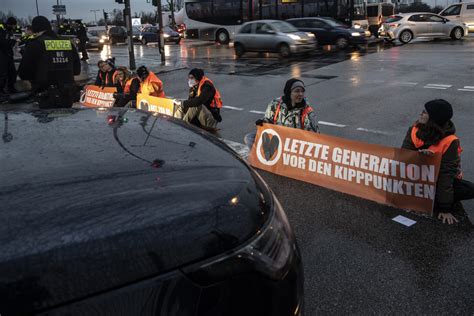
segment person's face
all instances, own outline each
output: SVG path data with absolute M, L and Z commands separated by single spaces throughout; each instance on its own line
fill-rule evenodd
M 107 72 L 111 70 L 112 69 L 110 65 L 108 63 L 104 63 L 103 66 L 103 71 Z
M 429 115 L 425 109 L 424 108 L 420 114 L 419 120 L 417 121 L 422 124 L 426 124 L 429 120 Z
M 106 64 L 103 62 L 98 65 L 99 66 L 99 70 L 104 71 L 105 71 L 104 65 Z
M 301 87 L 294 88 L 291 92 L 290 96 L 292 103 L 299 103 L 303 101 L 304 97 L 305 90 Z
M 125 78 L 125 73 L 123 71 L 119 71 L 117 74 L 117 78 L 121 81 L 123 81 Z
M 188 84 L 190 87 L 194 86 L 198 84 L 198 80 L 196 80 L 196 79 L 193 75 L 189 74 L 191 75 L 188 75 Z

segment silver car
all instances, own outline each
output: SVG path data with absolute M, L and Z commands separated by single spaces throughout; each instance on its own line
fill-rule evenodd
M 463 23 L 451 21 L 436 14 L 430 13 L 408 13 L 406 14 L 398 14 L 389 18 L 386 21 L 379 30 L 379 36 L 380 36 L 390 41 L 398 39 L 403 43 L 407 43 L 414 39 L 419 37 L 436 38 L 447 38 L 451 37 L 452 39 L 459 40 L 468 34 L 468 27 Z
M 302 53 L 311 51 L 315 49 L 317 42 L 314 34 L 306 32 L 301 32 L 289 23 L 283 21 L 273 20 L 262 20 L 245 23 L 235 36 L 234 45 L 235 52 L 238 57 L 242 56 L 246 51 L 267 52 L 277 52 L 283 57 L 287 57 L 294 53 Z

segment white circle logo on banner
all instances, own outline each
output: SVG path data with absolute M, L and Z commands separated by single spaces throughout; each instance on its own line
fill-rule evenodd
M 261 136 L 257 144 L 256 151 L 258 160 L 263 164 L 268 166 L 272 166 L 276 164 L 279 160 L 281 156 L 282 152 L 282 142 L 280 137 L 277 132 L 272 129 L 267 129 L 261 132 Z

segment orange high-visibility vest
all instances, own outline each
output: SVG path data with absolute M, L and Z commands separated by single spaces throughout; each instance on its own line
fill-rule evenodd
M 140 92 L 146 95 L 165 98 L 165 94 L 163 90 L 163 84 L 161 80 L 152 72 L 150 71 L 148 76 L 147 77 L 142 83 Z M 159 88 L 158 87 L 158 92 L 154 87 L 153 83 L 157 84 Z
M 199 96 L 201 93 L 201 89 L 202 85 L 206 82 L 210 82 L 213 86 L 215 90 L 215 94 L 213 99 L 210 104 L 210 107 L 213 108 L 222 108 L 222 103 L 221 96 L 219 92 L 211 80 L 205 76 L 204 75 L 199 84 L 197 92 L 197 96 Z
M 300 118 L 302 127 L 300 128 L 304 129 L 305 128 L 304 123 L 306 116 L 314 110 L 309 106 L 306 106 L 301 113 L 301 117 Z M 276 124 L 281 107 L 282 97 L 281 97 L 278 103 L 275 113 L 273 121 L 275 121 L 272 123 Z
M 432 145 L 427 149 L 431 151 L 432 151 L 436 154 L 443 154 L 447 151 L 450 146 L 452 142 L 459 139 L 456 135 L 453 134 L 445 137 L 436 144 Z M 416 148 L 420 148 L 424 145 L 424 141 L 420 139 L 416 136 L 418 129 L 416 126 L 413 126 L 411 133 L 411 137 L 412 141 Z M 458 154 L 462 153 L 462 148 L 458 145 Z
M 126 94 L 130 94 L 130 88 L 132 81 L 136 78 L 131 78 L 128 80 L 127 81 L 124 87 L 123 92 Z

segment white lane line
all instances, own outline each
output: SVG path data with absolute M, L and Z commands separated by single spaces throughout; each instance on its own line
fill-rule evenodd
M 222 139 L 221 137 L 221 140 L 225 143 L 232 149 L 241 157 L 244 159 L 245 159 L 248 157 L 249 153 L 249 149 L 247 145 L 236 142 L 230 140 Z
M 458 91 L 463 91 L 474 92 L 474 89 L 458 89 Z
M 372 133 L 386 135 L 391 135 L 390 133 L 382 131 L 369 129 L 363 128 L 358 128 L 355 130 L 360 131 Z
M 439 87 L 449 88 L 453 86 L 452 85 L 436 84 L 426 84 L 426 86 Z
M 425 86 L 422 88 L 433 89 L 437 89 L 444 90 L 448 89 L 445 87 L 441 87 L 429 86 Z
M 464 86 L 464 89 L 474 89 L 474 86 Z
M 242 111 L 243 109 L 244 108 L 240 108 L 231 106 L 221 106 L 224 108 L 232 110 Z
M 252 110 L 248 112 L 258 114 L 263 114 L 264 116 L 265 112 L 261 111 L 258 111 Z
M 323 121 L 319 121 L 317 122 L 321 125 L 324 125 L 338 127 L 346 127 L 346 125 L 339 124 L 328 122 Z
M 398 82 L 398 84 L 403 85 L 416 85 L 419 83 L 411 82 Z

